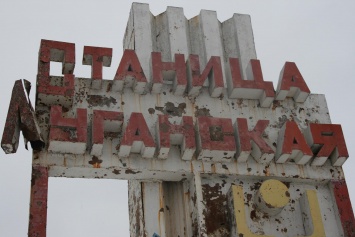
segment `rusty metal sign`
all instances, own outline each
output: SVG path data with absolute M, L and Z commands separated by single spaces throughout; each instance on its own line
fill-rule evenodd
M 92 67 L 91 78 L 75 77 L 75 44 L 43 39 L 40 44 L 36 93 L 36 107 L 34 111 L 23 88 L 29 93 L 28 82 L 16 81 L 1 145 L 6 153 L 16 152 L 20 129 L 33 148 L 33 162 L 29 236 L 45 236 L 48 177 L 129 179 L 130 236 L 242 236 L 246 237 L 265 236 L 355 236 L 355 222 L 341 165 L 349 158 L 341 126 L 331 123 L 324 95 L 312 94 L 295 62 L 284 62 L 277 87 L 262 78 L 261 62 L 256 57 L 250 16 L 238 14 L 221 23 L 214 12 L 202 10 L 198 16 L 187 21 L 181 8 L 170 7 L 162 14 L 153 17 L 147 4 L 133 4 L 127 25 L 123 54 L 114 79 L 101 78 L 103 66 L 111 66 L 112 48 L 85 46 L 82 63 Z M 50 76 L 50 61 L 62 62 L 63 76 Z

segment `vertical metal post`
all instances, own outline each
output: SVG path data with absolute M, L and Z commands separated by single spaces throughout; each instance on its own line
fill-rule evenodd
M 29 222 L 28 237 L 46 237 L 47 212 L 48 188 L 48 168 L 41 166 L 33 166 L 32 169 L 31 192 L 30 203 L 30 213 Z
M 337 180 L 339 181 L 333 180 L 335 181 L 330 182 L 330 187 L 333 192 L 334 197 L 336 202 L 339 214 L 340 221 L 344 232 L 344 236 L 347 237 L 355 236 L 355 222 L 354 213 L 352 207 L 348 190 L 345 180 Z

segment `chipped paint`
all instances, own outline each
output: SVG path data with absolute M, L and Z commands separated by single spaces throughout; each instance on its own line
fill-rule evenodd
M 27 141 L 30 141 L 31 147 L 35 150 L 41 150 L 44 146 L 44 140 L 42 137 L 34 110 L 29 99 L 29 94 L 31 87 L 30 81 L 25 80 L 17 80 L 14 85 L 8 112 L 1 142 L 1 146 L 6 154 L 12 153 L 16 153 L 18 147 L 20 136 L 20 132 L 21 130 L 25 140 L 26 147 L 27 149 Z
M 218 20 L 216 12 L 203 10 L 194 18 L 186 19 L 182 8 L 169 7 L 163 14 L 154 17 L 147 4 L 133 3 L 124 40 L 124 51 L 114 78 L 102 79 L 102 68 L 111 64 L 112 48 L 84 46 L 83 64 L 91 66 L 92 72 L 91 78 L 74 77 L 75 55 L 75 43 L 41 40 L 38 65 L 36 108 L 34 112 L 18 80 L 15 84 L 2 144 L 6 152 L 16 152 L 20 128 L 26 138 L 34 145 L 29 232 L 31 236 L 45 236 L 48 177 L 129 179 L 130 236 L 178 236 L 182 237 L 313 236 L 354 236 L 354 219 L 341 167 L 349 156 L 340 125 L 332 124 L 324 95 L 311 94 L 304 78 L 294 62 L 285 62 L 276 91 L 272 82 L 263 80 L 261 62 L 257 59 L 249 15 L 235 14 L 223 23 Z M 63 76 L 50 76 L 50 61 L 62 62 Z
M 46 236 L 47 211 L 48 186 L 48 168 L 39 166 L 33 166 L 32 169 L 31 190 L 29 218 L 28 236 Z

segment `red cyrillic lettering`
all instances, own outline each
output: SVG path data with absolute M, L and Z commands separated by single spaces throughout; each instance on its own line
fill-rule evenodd
M 181 149 L 181 155 L 183 160 L 191 160 L 194 153 L 196 149 L 195 138 L 195 134 L 192 117 L 184 116 L 182 118 L 181 125 L 174 125 L 170 123 L 168 119 L 170 117 L 167 115 L 158 115 L 158 122 L 157 126 L 158 134 L 158 147 L 159 151 L 158 158 L 167 158 L 171 145 L 180 145 Z
M 212 97 L 219 97 L 223 92 L 224 84 L 223 79 L 223 75 L 221 61 L 220 57 L 216 56 L 212 56 L 207 63 L 201 75 L 200 70 L 200 64 L 198 55 L 189 55 L 188 72 L 188 95 L 192 97 L 197 97 L 207 78 L 208 78 L 209 88 L 209 92 Z
M 94 110 L 93 114 L 92 135 L 92 142 L 91 155 L 101 156 L 102 152 L 104 139 L 104 132 L 120 132 L 121 130 L 122 125 L 123 121 L 123 112 L 103 111 L 98 110 Z
M 238 118 L 235 124 L 236 132 L 237 132 L 236 136 L 237 142 L 238 152 L 236 157 L 238 162 L 246 162 L 250 154 L 257 162 L 262 163 L 268 163 L 272 160 L 274 156 L 274 152 L 272 148 L 268 145 L 262 137 L 266 128 L 269 124 L 269 120 L 260 120 L 256 123 L 255 127 L 251 130 L 248 129 L 247 119 L 243 118 Z
M 119 156 L 125 157 L 129 157 L 130 152 L 135 153 L 139 153 L 145 158 L 153 158 L 155 151 L 155 145 L 154 140 L 149 130 L 145 120 L 141 113 L 132 113 L 129 120 L 122 139 L 119 149 Z
M 81 154 L 85 153 L 86 149 L 87 137 L 87 109 L 77 109 L 77 118 L 62 118 L 62 106 L 52 106 L 50 114 L 50 122 L 49 145 L 48 150 L 54 152 L 64 153 Z
M 233 128 L 232 122 L 230 119 L 224 118 L 202 117 L 197 117 L 197 145 L 199 154 L 198 159 L 203 160 L 218 162 L 223 161 L 232 161 L 236 152 L 236 147 Z
M 273 85 L 273 83 L 269 81 L 264 81 L 260 63 L 260 61 L 255 59 L 251 59 L 247 67 L 247 80 L 243 80 L 242 77 L 238 58 L 229 58 L 229 64 L 231 72 L 231 75 L 228 87 L 228 94 L 229 98 L 251 99 L 255 99 L 259 100 L 261 107 L 269 107 L 273 101 L 275 95 Z
M 13 88 L 5 125 L 1 142 L 1 146 L 6 154 L 12 153 L 16 153 L 18 147 L 20 136 L 20 131 L 22 131 L 25 140 L 29 140 L 33 149 L 36 150 L 40 150 L 44 147 L 44 143 L 37 123 L 35 114 L 32 107 L 30 103 L 26 98 L 25 87 L 28 95 L 31 86 L 28 81 L 24 80 L 24 88 L 21 80 L 17 80 L 15 83 Z
M 312 158 L 313 154 L 306 141 L 303 135 L 297 125 L 294 121 L 287 121 L 280 130 L 278 139 L 276 155 L 275 159 L 277 163 L 284 163 L 292 159 L 294 160 L 296 164 L 303 165 L 305 164 Z
M 175 54 L 175 62 L 162 62 L 161 57 L 161 52 L 152 52 L 152 75 L 153 79 L 152 92 L 155 93 L 160 93 L 165 79 L 165 80 L 169 80 L 169 79 L 173 81 L 173 91 L 175 95 L 183 95 L 186 89 L 187 84 L 186 71 L 185 59 L 183 54 Z
M 311 148 L 315 156 L 314 160 L 312 161 L 311 165 L 320 166 L 324 164 L 329 157 L 333 166 L 341 166 L 346 160 L 349 156 L 347 148 L 342 130 L 341 125 L 333 124 L 310 124 L 305 133 L 305 136 L 308 144 Z
M 40 48 L 38 65 L 37 88 L 37 92 L 40 99 L 45 100 L 47 104 L 52 105 L 56 104 L 60 104 L 67 107 L 71 107 L 72 99 L 74 92 L 74 77 L 73 73 L 75 65 L 75 44 L 71 43 L 62 42 L 45 40 L 41 40 L 41 44 Z M 63 68 L 62 72 L 64 75 L 62 86 L 55 85 L 51 85 L 50 70 L 50 61 L 62 62 Z
M 92 79 L 91 84 L 92 88 L 97 89 L 101 89 L 102 80 L 103 74 L 103 66 L 108 67 L 111 65 L 112 55 L 112 48 L 95 47 L 89 46 L 84 46 L 83 59 L 83 65 L 91 65 L 91 77 Z
M 294 62 L 286 62 L 283 68 L 280 73 L 280 76 L 277 88 L 276 96 L 275 100 L 283 100 L 287 97 L 293 97 L 293 99 L 297 102 L 305 102 L 307 98 L 310 93 L 310 91 L 308 87 L 296 65 Z
M 142 68 L 138 58 L 134 50 L 125 50 L 122 57 L 115 76 L 113 83 L 112 90 L 121 92 L 124 87 L 131 87 L 135 93 L 143 94 L 145 91 L 147 83 L 147 80 L 145 76 Z

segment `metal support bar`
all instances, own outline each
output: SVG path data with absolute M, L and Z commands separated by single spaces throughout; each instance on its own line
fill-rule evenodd
M 30 213 L 28 235 L 30 237 L 46 237 L 47 212 L 48 188 L 48 168 L 41 166 L 33 166 L 32 169 L 31 192 L 30 205 Z

